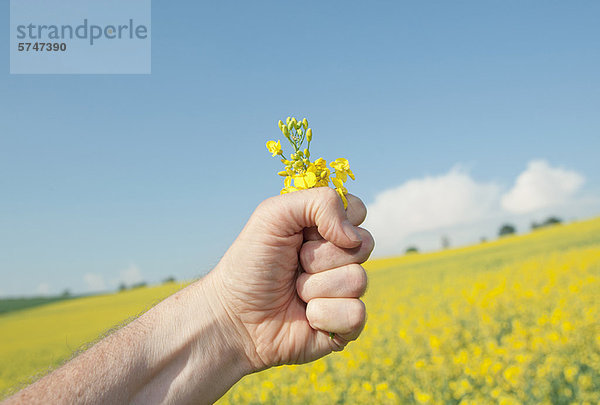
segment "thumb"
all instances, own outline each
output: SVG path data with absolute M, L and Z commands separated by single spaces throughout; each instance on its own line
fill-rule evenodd
M 270 232 L 279 236 L 288 237 L 298 233 L 307 228 L 316 226 L 319 233 L 323 238 L 339 247 L 346 248 L 351 248 L 359 246 L 362 240 L 357 227 L 351 224 L 348 219 L 341 200 L 337 192 L 328 187 L 319 187 L 311 189 L 298 191 L 270 198 L 261 204 L 263 218 L 270 223 Z M 268 218 L 263 217 L 266 213 Z

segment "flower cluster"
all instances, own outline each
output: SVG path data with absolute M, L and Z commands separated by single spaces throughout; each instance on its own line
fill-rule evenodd
M 316 187 L 329 187 L 330 181 L 342 200 L 346 209 L 348 204 L 346 196 L 348 192 L 344 185 L 349 176 L 353 181 L 355 177 L 351 170 L 347 159 L 339 158 L 329 164 L 333 171 L 327 167 L 327 160 L 318 157 L 314 162 L 310 162 L 310 146 L 312 139 L 312 129 L 308 127 L 308 122 L 306 118 L 300 121 L 293 117 L 287 117 L 285 124 L 280 119 L 278 123 L 279 128 L 294 149 L 289 159 L 284 156 L 280 141 L 268 141 L 265 145 L 273 157 L 281 155 L 281 161 L 285 166 L 284 170 L 279 172 L 280 176 L 284 177 L 284 187 L 280 194 Z M 307 142 L 306 148 L 302 148 L 305 141 Z

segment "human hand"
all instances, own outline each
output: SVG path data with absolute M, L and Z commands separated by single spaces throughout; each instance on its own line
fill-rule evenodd
M 366 289 L 367 279 L 364 269 L 360 266 L 369 256 L 375 244 L 368 231 L 357 227 L 366 217 L 366 208 L 358 198 L 348 194 L 349 209 L 344 210 L 341 200 L 334 190 L 323 187 L 282 195 L 268 199 L 257 208 L 240 234 L 218 265 L 206 278 L 221 310 L 227 314 L 230 344 L 236 344 L 247 357 L 252 371 L 282 364 L 310 362 L 336 350 L 342 350 L 348 342 L 357 338 L 364 327 L 366 317 L 365 306 L 359 299 Z M 330 339 L 330 332 L 336 334 Z
M 359 299 L 366 287 L 366 275 L 360 264 L 367 259 L 373 247 L 373 240 L 368 231 L 355 227 L 365 219 L 366 209 L 358 198 L 348 195 L 348 210 L 344 211 L 341 200 L 333 189 L 320 187 L 271 198 L 258 207 L 237 239 L 214 270 L 204 278 L 167 298 L 134 321 L 101 341 L 57 370 L 8 399 L 8 403 L 132 403 L 213 403 L 245 374 L 276 365 L 312 361 L 344 346 L 359 335 L 365 323 L 365 307 Z

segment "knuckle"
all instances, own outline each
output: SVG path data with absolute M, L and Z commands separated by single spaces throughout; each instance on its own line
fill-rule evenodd
M 361 222 L 365 219 L 367 211 L 366 207 L 362 200 L 356 196 L 350 193 L 349 192 L 346 196 L 348 200 L 348 207 L 349 205 L 348 211 L 352 210 L 352 215 Z
M 367 212 L 367 208 L 364 202 L 359 197 L 353 196 L 355 200 L 355 204 L 359 205 L 358 206 L 358 210 L 359 208 L 363 214 L 363 217 L 366 216 Z
M 328 205 L 334 203 L 338 203 L 339 198 L 337 192 L 331 188 L 329 187 L 319 187 L 318 189 L 322 190 L 321 192 L 323 196 L 323 198 Z
M 312 265 L 315 260 L 315 243 L 311 241 L 303 243 L 300 253 L 299 257 L 300 259 L 300 263 L 302 267 L 305 271 L 309 271 L 312 269 Z
M 361 328 L 364 322 L 366 314 L 366 310 L 365 306 L 363 302 L 357 299 L 355 304 L 349 309 L 348 314 L 348 324 L 349 328 L 353 331 L 357 330 Z
M 362 244 L 361 249 L 366 257 L 365 256 L 364 260 L 368 259 L 368 258 L 372 252 L 375 246 L 375 242 L 373 237 L 372 235 L 368 230 L 361 228 Z
M 348 281 L 350 288 L 351 294 L 357 297 L 362 296 L 366 290 L 367 284 L 367 276 L 365 271 L 362 266 L 358 265 L 354 265 L 349 268 Z
M 262 220 L 273 217 L 274 212 L 279 212 L 282 203 L 281 196 L 273 196 L 262 201 L 255 209 L 251 217 L 251 221 Z
M 308 297 L 307 290 L 307 284 L 309 280 L 308 276 L 309 275 L 305 273 L 301 273 L 298 277 L 296 281 L 296 288 L 298 295 L 301 299 L 305 301 Z
M 264 200 L 260 203 L 259 204 L 255 210 L 256 212 L 269 211 L 275 201 L 273 200 L 279 196 L 274 196 Z

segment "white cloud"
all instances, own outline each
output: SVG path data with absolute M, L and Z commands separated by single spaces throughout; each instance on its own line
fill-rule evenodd
M 143 281 L 143 277 L 141 271 L 136 265 L 132 264 L 126 269 L 120 272 L 119 283 L 123 283 L 129 286 Z
M 106 289 L 106 284 L 104 278 L 100 275 L 92 273 L 86 273 L 84 276 L 84 280 L 87 286 L 89 291 L 102 291 Z
M 528 163 L 527 169 L 518 176 L 512 189 L 507 192 L 501 199 L 501 204 L 502 208 L 511 213 L 519 214 L 532 212 L 549 207 L 566 203 L 580 188 L 584 182 L 584 177 L 577 172 L 556 167 L 551 167 L 545 160 L 534 160 Z
M 467 173 L 456 166 L 446 174 L 411 180 L 395 188 L 387 190 L 376 196 L 374 203 L 369 205 L 365 227 L 372 232 L 376 241 L 377 254 L 399 253 L 404 248 L 408 236 L 441 228 L 473 222 L 486 217 L 496 210 L 500 192 L 499 186 L 493 183 L 477 182 Z M 440 234 L 435 238 L 439 241 Z
M 476 243 L 483 237 L 488 239 L 496 237 L 498 228 L 502 223 L 509 222 L 517 225 L 519 231 L 527 231 L 532 221 L 540 221 L 551 215 L 569 220 L 598 214 L 600 199 L 596 196 L 574 198 L 575 193 L 581 188 L 585 178 L 580 174 L 563 168 L 553 167 L 543 160 L 533 160 L 517 178 L 513 187 L 503 194 L 499 185 L 492 182 L 480 182 L 473 179 L 468 172 L 456 167 L 445 174 L 410 180 L 396 187 L 384 191 L 377 195 L 374 202 L 368 206 L 368 215 L 364 225 L 373 235 L 376 241 L 374 256 L 401 254 L 409 245 L 415 245 L 422 250 L 440 249 L 442 236 L 448 236 L 453 246 Z
M 49 284 L 44 282 L 39 284 L 36 289 L 36 293 L 39 295 L 49 295 L 50 293 L 50 286 Z

